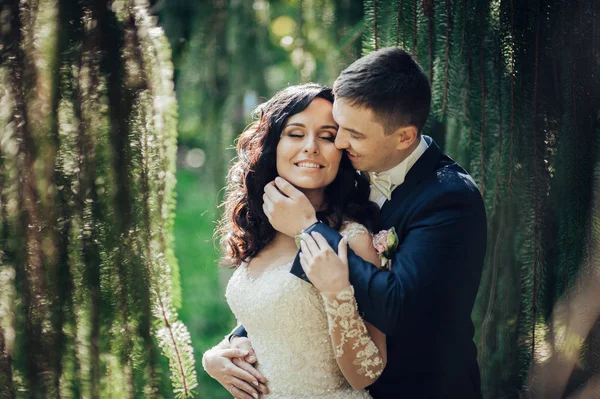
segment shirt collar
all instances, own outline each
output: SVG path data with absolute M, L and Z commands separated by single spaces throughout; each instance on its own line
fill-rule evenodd
M 400 163 L 394 167 L 386 171 L 377 173 L 375 172 L 370 172 L 369 175 L 373 178 L 384 175 L 389 175 L 392 185 L 392 189 L 400 185 L 404 182 L 406 176 L 409 171 L 416 163 L 419 158 L 424 154 L 428 147 L 428 146 L 422 134 L 419 144 L 411 154 Z

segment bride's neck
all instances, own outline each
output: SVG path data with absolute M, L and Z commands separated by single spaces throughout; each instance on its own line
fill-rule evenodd
M 324 210 L 326 206 L 325 201 L 324 189 L 298 189 L 306 196 L 317 212 Z
M 280 247 L 284 246 L 286 247 L 290 247 L 293 245 L 295 248 L 295 239 L 294 237 L 290 237 L 282 233 L 277 231 L 273 239 L 267 246 L 268 247 Z

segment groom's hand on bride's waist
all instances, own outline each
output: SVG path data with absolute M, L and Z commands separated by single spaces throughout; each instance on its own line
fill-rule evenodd
M 230 342 L 223 342 L 203 354 L 202 364 L 205 370 L 210 376 L 216 380 L 237 399 L 258 399 L 260 395 L 270 392 L 266 386 L 267 380 L 249 361 L 256 364 L 256 358 L 250 344 L 249 339 L 242 337 L 237 337 Z
M 255 379 L 252 382 L 254 387 L 261 393 L 267 394 L 269 391 L 266 385 L 267 381 L 265 377 L 255 368 L 257 361 L 255 353 L 250 341 L 247 337 L 235 336 L 231 338 L 230 343 L 231 347 L 237 349 L 245 351 L 249 354 L 246 357 L 232 358 L 232 363 L 249 374 Z M 258 381 L 258 386 L 253 382 Z
M 248 352 L 248 355 L 243 359 L 247 362 L 254 365 L 257 361 L 256 356 L 251 344 L 250 340 L 246 337 L 237 336 L 233 336 L 230 341 L 231 347 L 239 349 Z
M 283 178 L 277 177 L 275 180 L 267 184 L 264 189 L 263 202 L 263 210 L 274 229 L 290 237 L 294 237 L 313 224 L 317 221 L 315 209 L 306 196 Z

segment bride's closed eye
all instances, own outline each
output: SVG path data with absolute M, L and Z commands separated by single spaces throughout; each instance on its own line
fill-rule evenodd
M 306 135 L 302 132 L 297 130 L 293 130 L 295 131 L 284 132 L 284 136 L 285 135 L 292 138 L 302 138 Z M 319 138 L 330 142 L 334 142 L 335 140 L 335 135 L 329 132 L 324 132 L 319 135 Z
M 299 138 L 305 137 L 303 136 L 305 135 L 301 132 L 297 131 L 291 131 L 286 133 L 285 133 L 288 137 Z
M 331 133 L 327 132 L 323 132 L 319 137 L 323 139 L 328 141 L 333 142 L 335 141 L 335 135 Z
M 334 142 L 337 134 L 337 128 L 333 126 L 323 126 L 322 129 L 319 134 L 319 137 L 329 141 Z

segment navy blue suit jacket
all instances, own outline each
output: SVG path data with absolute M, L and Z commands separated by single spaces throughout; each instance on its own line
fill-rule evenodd
M 388 364 L 381 377 L 367 389 L 375 399 L 398 398 L 481 398 L 479 373 L 476 348 L 473 342 L 474 327 L 470 317 L 479 285 L 486 246 L 487 224 L 483 201 L 477 186 L 467 172 L 442 152 L 432 139 L 426 136 L 429 147 L 407 174 L 404 183 L 393 191 L 391 200 L 385 202 L 381 210 L 381 225 L 384 230 L 394 226 L 399 238 L 399 244 L 390 271 L 382 271 L 349 251 L 350 282 L 353 286 L 361 315 L 387 335 Z M 338 232 L 322 222 L 311 228 L 324 236 L 332 247 L 336 248 L 341 237 Z M 290 272 L 301 278 L 306 279 L 297 257 Z

